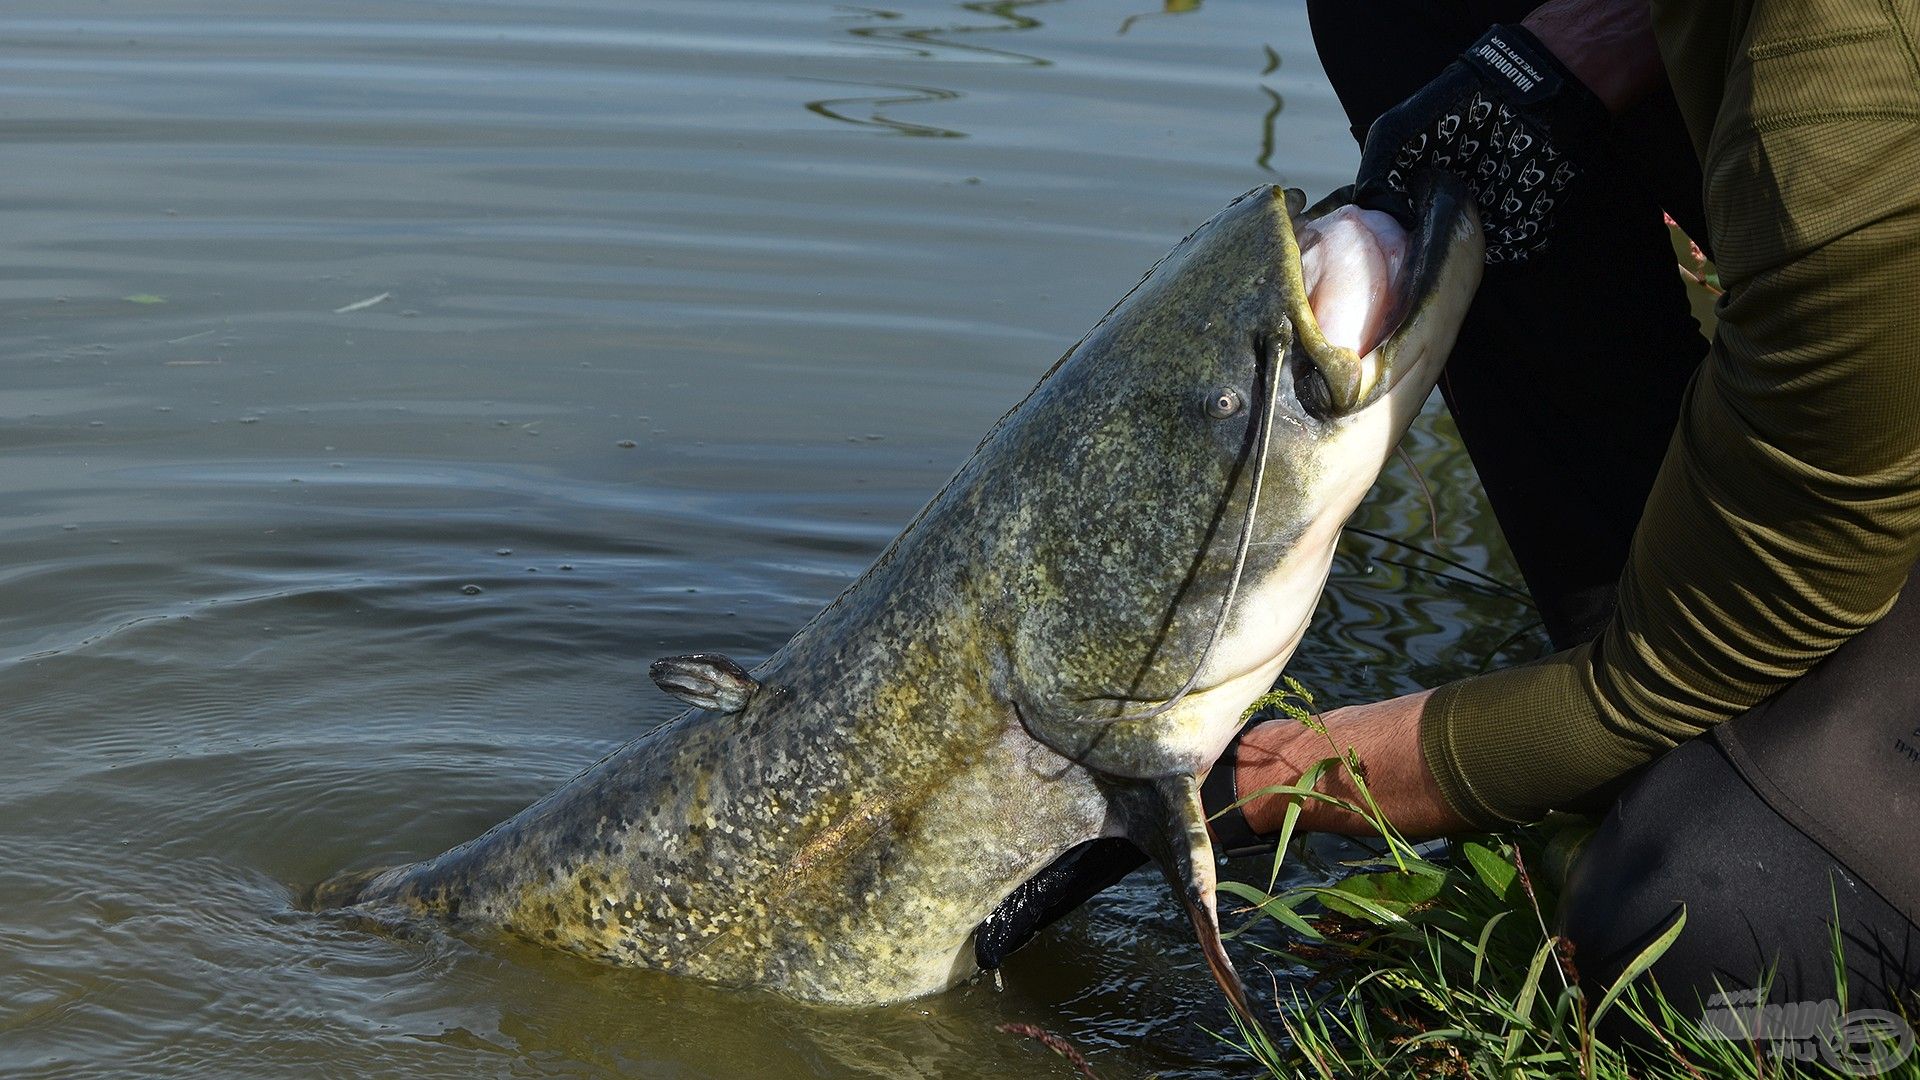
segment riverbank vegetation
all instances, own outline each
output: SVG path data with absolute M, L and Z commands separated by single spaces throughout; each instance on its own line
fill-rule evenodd
M 1295 787 L 1267 790 L 1327 800 L 1310 788 L 1329 769 L 1346 769 L 1366 805 L 1341 804 L 1370 818 L 1383 835 L 1370 856 L 1347 863 L 1348 874 L 1332 884 L 1282 885 L 1294 821 L 1290 815 L 1264 882 L 1223 881 L 1221 907 L 1229 922 L 1236 906 L 1246 918 L 1231 932 L 1264 955 L 1280 1005 L 1274 1038 L 1241 1027 L 1240 1045 L 1274 1077 L 1445 1077 L 1703 1080 L 1726 1078 L 1889 1076 L 1920 1080 L 1920 1063 L 1913 1055 L 1888 1069 L 1871 1045 L 1777 1044 L 1728 1032 L 1725 1016 L 1703 1026 L 1665 998 L 1646 970 L 1684 930 L 1684 911 L 1607 987 L 1582 986 L 1576 953 L 1552 933 L 1560 883 L 1589 827 L 1581 821 L 1553 821 L 1513 834 L 1416 845 L 1397 835 L 1377 814 L 1357 761 L 1329 741 L 1329 755 Z M 1255 707 L 1317 728 L 1312 699 L 1297 682 L 1257 701 Z

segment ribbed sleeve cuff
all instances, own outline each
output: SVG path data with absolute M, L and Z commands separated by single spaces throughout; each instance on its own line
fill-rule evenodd
M 1443 686 L 1430 697 L 1421 717 L 1420 738 L 1423 755 L 1450 806 L 1478 828 L 1498 828 L 1537 820 L 1549 811 L 1583 805 L 1587 798 L 1671 746 L 1676 741 L 1644 726 L 1607 719 L 1595 684 L 1592 645 L 1585 645 L 1523 665 Z
M 1514 823 L 1497 813 L 1487 802 L 1476 795 L 1464 772 L 1460 755 L 1454 741 L 1455 726 L 1454 717 L 1458 699 L 1467 682 L 1458 682 L 1440 687 L 1428 698 L 1421 717 L 1419 734 L 1422 753 L 1448 804 L 1455 812 L 1478 829 L 1495 830 Z

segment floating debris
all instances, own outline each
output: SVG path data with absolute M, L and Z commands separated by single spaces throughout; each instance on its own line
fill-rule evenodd
M 383 292 L 383 293 L 334 309 L 333 314 L 346 314 L 373 307 L 391 298 L 391 292 Z

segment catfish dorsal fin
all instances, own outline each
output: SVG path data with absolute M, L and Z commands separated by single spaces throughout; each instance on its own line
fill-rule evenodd
M 1197 779 L 1188 774 L 1152 780 L 1127 782 L 1117 790 L 1129 839 L 1150 855 L 1159 866 L 1190 919 L 1210 971 L 1236 1013 L 1257 1030 L 1271 1034 L 1254 1009 L 1251 996 L 1235 970 L 1222 942 L 1216 904 L 1217 886 L 1216 865 Z
M 745 708 L 762 685 L 729 657 L 717 653 L 698 653 L 658 659 L 650 665 L 649 673 L 654 683 L 665 692 L 697 708 L 723 713 L 737 713 Z

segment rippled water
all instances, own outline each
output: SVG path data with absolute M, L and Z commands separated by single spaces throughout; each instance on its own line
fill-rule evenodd
M 1015 959 L 1004 980 L 881 1011 L 822 1010 L 598 966 L 510 942 L 460 939 L 428 926 L 399 937 L 296 906 L 302 891 L 343 864 L 419 858 L 474 835 L 676 709 L 644 676 L 654 655 L 700 649 L 764 658 L 872 558 L 1006 407 L 1172 243 L 1246 187 L 1275 180 L 1322 193 L 1349 176 L 1355 155 L 1294 3 L 1208 0 L 913 3 L 399 0 L 10 0 L 0 23 L 0 660 L 0 1071 L 10 1076 L 1068 1076 L 1065 1062 L 994 1031 L 1004 1021 L 1034 1022 L 1076 1040 L 1107 1076 L 1216 1076 L 1242 1068 L 1208 1033 L 1226 1018 L 1171 900 L 1145 875 L 1097 901 Z M 1350 536 L 1318 624 L 1291 671 L 1335 702 L 1406 689 L 1539 648 L 1526 606 L 1390 544 Z M 1512 578 L 1447 424 L 1429 411 L 1412 445 L 1441 508 L 1437 542 L 1411 472 L 1392 467 L 1360 523 Z

